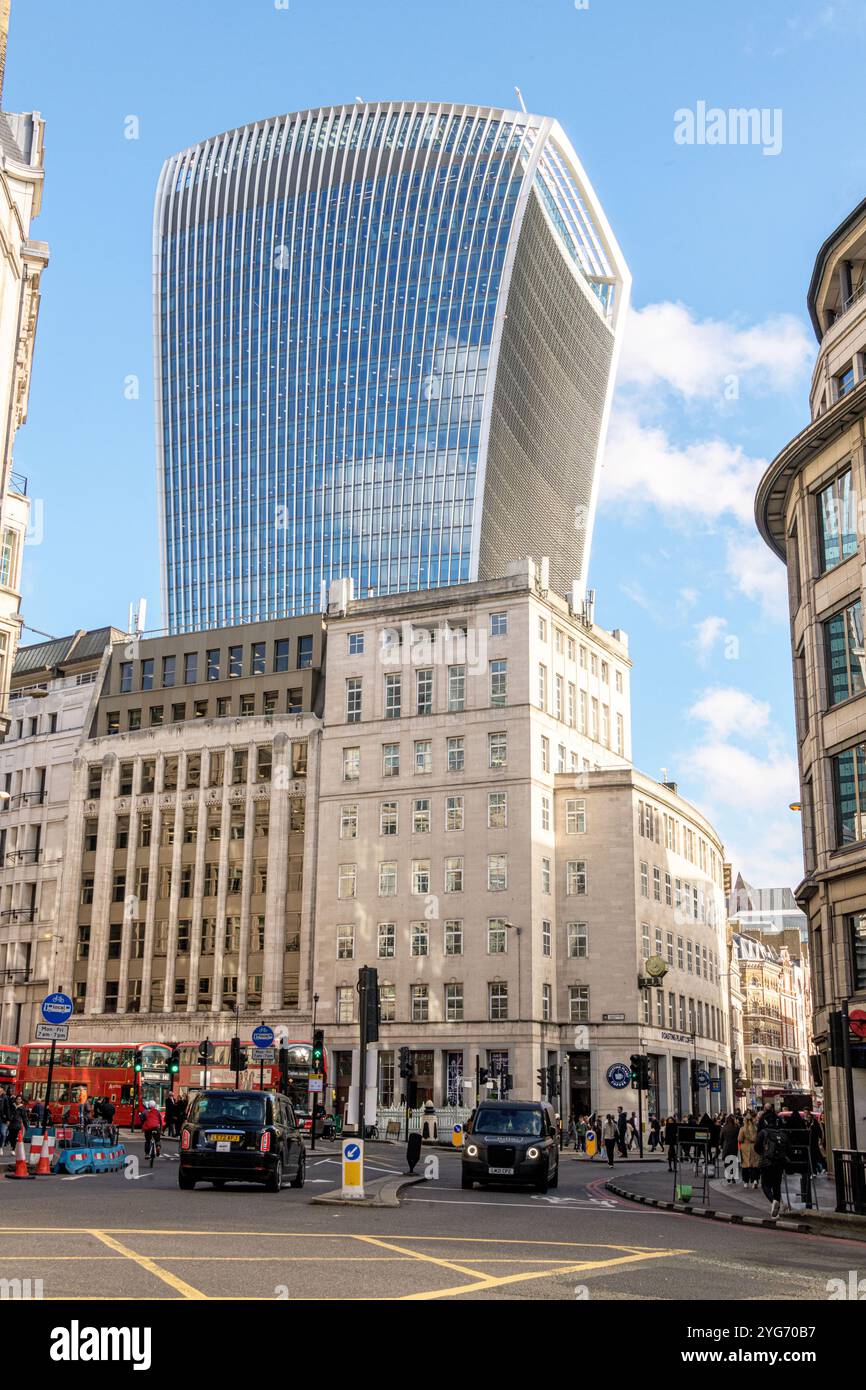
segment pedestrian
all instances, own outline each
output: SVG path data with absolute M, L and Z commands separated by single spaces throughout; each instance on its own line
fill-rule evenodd
M 762 1189 L 766 1198 L 771 1203 L 770 1216 L 775 1219 L 781 1211 L 781 1184 L 785 1166 L 786 1136 L 778 1124 L 778 1117 L 770 1106 L 770 1113 L 765 1112 L 762 1117 L 763 1123 L 758 1130 L 755 1142 L 755 1151 L 758 1156 Z
M 175 1135 L 176 1112 L 176 1102 L 173 1093 L 169 1092 L 166 1097 L 165 1102 L 165 1127 L 166 1135 L 171 1137 Z
M 734 1117 L 730 1115 L 725 1119 L 720 1131 L 720 1144 L 726 1181 L 730 1186 L 737 1182 L 737 1161 L 739 1145 L 739 1127 Z
M 823 1129 L 819 1120 L 811 1111 L 808 1116 L 808 1132 L 809 1150 L 813 1173 L 817 1175 L 826 1170 L 826 1160 Z
M 180 1093 L 176 1101 L 175 1114 L 175 1121 L 176 1133 L 179 1134 L 186 1117 L 188 1110 L 188 1099 L 186 1093 Z
M 742 1180 L 745 1187 L 754 1189 L 758 1187 L 759 1170 L 755 1153 L 755 1143 L 757 1136 L 757 1129 L 753 1112 L 748 1111 L 743 1119 L 738 1135 L 742 1172 Z
M 618 1124 L 614 1123 L 613 1116 L 608 1113 L 602 1131 L 602 1139 L 607 1155 L 608 1166 L 614 1167 L 614 1152 L 621 1138 Z
M 621 1157 L 626 1158 L 628 1153 L 626 1141 L 626 1135 L 628 1123 L 627 1115 L 622 1107 L 618 1107 L 616 1123 L 617 1133 L 617 1146 Z
M 15 1107 L 11 1087 L 7 1086 L 0 1093 L 0 1155 L 2 1155 L 9 1131 L 10 1124 L 15 1113 Z
M 801 1199 L 807 1209 L 812 1209 L 812 1177 L 811 1148 L 807 1121 L 801 1110 L 797 1097 L 793 1096 L 790 1105 L 790 1112 L 784 1122 L 787 1141 L 787 1151 L 786 1172 L 799 1174 L 800 1179 Z
M 667 1151 L 668 1163 L 669 1171 L 674 1171 L 676 1164 L 677 1124 L 674 1117 L 668 1117 L 665 1121 L 664 1129 L 663 1133 L 664 1137 L 664 1145 Z
M 627 1146 L 629 1150 L 635 1147 L 639 1147 L 638 1121 L 633 1111 L 628 1120 L 628 1135 Z
M 651 1115 L 649 1123 L 649 1138 L 648 1140 L 650 1151 L 654 1153 L 659 1145 L 661 1140 L 661 1129 L 660 1122 L 657 1116 Z

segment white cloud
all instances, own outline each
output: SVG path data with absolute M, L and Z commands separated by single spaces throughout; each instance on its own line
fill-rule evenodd
M 697 650 L 699 660 L 706 660 L 712 652 L 716 644 L 723 636 L 728 625 L 726 619 L 718 616 L 710 616 L 695 625 L 696 636 L 694 643 Z
M 784 620 L 787 614 L 788 600 L 787 569 L 760 537 L 744 538 L 732 535 L 728 537 L 726 560 L 728 573 L 745 596 L 760 603 L 766 616 L 773 619 Z
M 663 427 L 643 425 L 635 409 L 619 404 L 613 413 L 606 450 L 600 497 L 604 506 L 624 505 L 630 512 L 647 503 L 663 511 L 668 526 L 685 525 L 696 520 L 710 524 L 728 515 L 744 525 L 752 524 L 755 489 L 766 468 L 766 460 L 749 457 L 740 446 L 718 438 L 695 441 L 681 448 L 672 442 Z
M 732 687 L 715 687 L 706 690 L 688 711 L 690 717 L 699 720 L 707 726 L 707 733 L 718 739 L 724 739 L 734 732 L 746 738 L 752 737 L 768 728 L 771 707 L 768 702 L 758 700 L 748 692 Z
M 726 390 L 743 389 L 786 391 L 799 384 L 809 368 L 814 355 L 814 347 L 804 323 L 793 315 L 780 315 L 746 328 L 727 321 L 697 318 L 683 303 L 663 302 L 630 311 L 625 333 L 619 373 L 619 384 L 647 391 L 665 387 L 688 399 L 723 398 Z

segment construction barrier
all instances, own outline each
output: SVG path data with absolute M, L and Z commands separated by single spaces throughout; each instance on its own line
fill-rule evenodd
M 95 1173 L 120 1170 L 124 1167 L 127 1152 L 124 1145 L 106 1147 L 80 1146 L 72 1145 L 60 1149 L 54 1171 L 74 1174 L 91 1172 Z

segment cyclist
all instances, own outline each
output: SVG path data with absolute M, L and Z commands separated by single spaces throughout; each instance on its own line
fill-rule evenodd
M 160 1113 L 153 1100 L 148 1100 L 145 1105 L 139 1117 L 145 1141 L 145 1158 L 151 1157 L 154 1147 L 158 1156 L 160 1151 L 161 1118 Z

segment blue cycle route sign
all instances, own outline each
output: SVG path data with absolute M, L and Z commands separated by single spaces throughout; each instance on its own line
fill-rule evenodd
M 73 1011 L 73 1003 L 70 997 L 62 993 L 51 993 L 44 998 L 41 1005 L 41 1013 L 45 1022 L 51 1024 L 61 1024 L 67 1022 Z
M 273 1029 L 263 1023 L 252 1031 L 252 1041 L 255 1047 L 259 1049 L 263 1049 L 271 1047 L 274 1041 L 274 1033 Z

